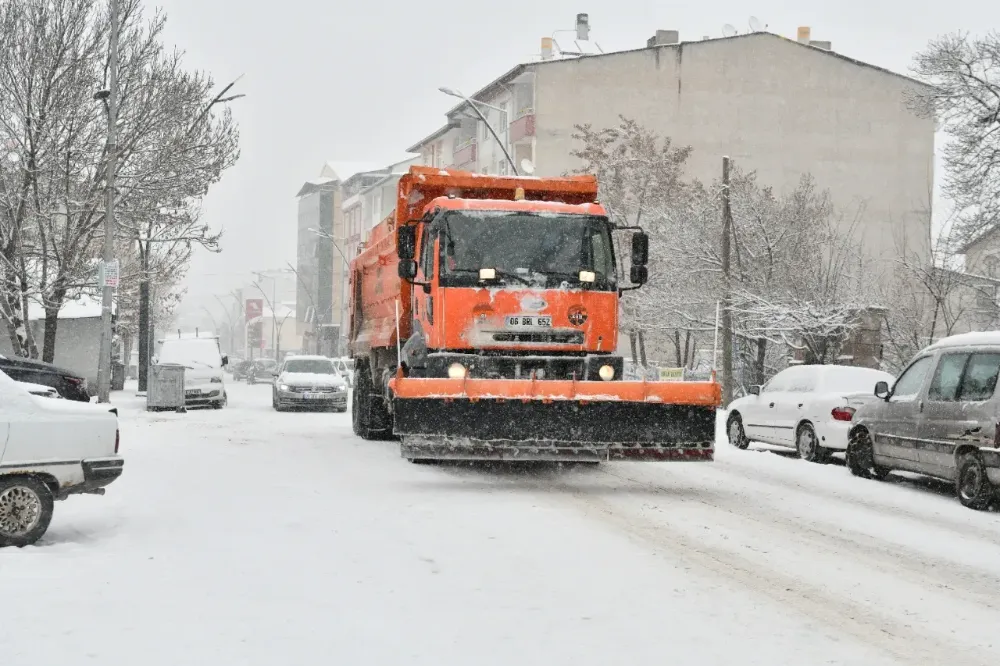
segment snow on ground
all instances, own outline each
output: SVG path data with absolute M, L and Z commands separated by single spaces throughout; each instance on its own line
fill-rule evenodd
M 79 497 L 57 504 L 53 526 L 39 547 L 0 550 L 0 664 L 11 666 L 82 662 L 111 666 L 330 664 L 536 665 L 642 664 L 987 664 L 1000 659 L 1000 514 L 969 512 L 940 484 L 908 480 L 880 483 L 852 478 L 842 465 L 813 465 L 771 451 L 730 449 L 722 436 L 715 463 L 609 464 L 597 468 L 422 466 L 405 463 L 394 444 L 363 442 L 351 434 L 349 414 L 273 413 L 268 386 L 234 385 L 227 410 L 151 415 L 127 392 L 120 397 L 125 475 L 102 497 Z

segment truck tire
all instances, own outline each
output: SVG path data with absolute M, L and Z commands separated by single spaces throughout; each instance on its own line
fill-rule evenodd
M 33 477 L 0 478 L 0 547 L 11 546 L 22 547 L 33 544 L 46 533 L 52 518 L 54 502 L 52 492 L 44 483 Z
M 383 440 L 392 439 L 392 418 L 382 398 L 377 392 L 372 378 L 370 366 L 366 360 L 358 359 L 356 363 L 354 389 L 353 387 L 352 426 L 355 434 L 367 440 Z

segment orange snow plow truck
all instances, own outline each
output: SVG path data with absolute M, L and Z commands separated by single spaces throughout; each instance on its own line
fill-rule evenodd
M 352 419 L 355 433 L 366 439 L 400 439 L 402 456 L 412 461 L 445 460 L 665 461 L 713 459 L 716 410 L 722 399 L 718 382 L 664 382 L 624 381 L 622 356 L 617 355 L 620 294 L 647 281 L 648 236 L 632 227 L 630 284 L 621 285 L 613 242 L 614 227 L 598 201 L 595 177 L 540 178 L 492 176 L 414 166 L 399 181 L 396 210 L 373 229 L 351 264 L 350 354 L 355 360 Z

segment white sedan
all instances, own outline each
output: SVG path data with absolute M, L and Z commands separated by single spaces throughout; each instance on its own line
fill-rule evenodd
M 806 365 L 790 367 L 780 372 L 764 385 L 750 387 L 750 395 L 734 400 L 729 406 L 727 433 L 731 444 L 745 450 L 751 441 L 795 448 L 803 459 L 814 462 L 824 462 L 832 451 L 846 451 L 851 420 L 858 406 L 875 398 L 874 387 L 877 382 L 886 381 L 891 386 L 896 378 L 883 371 L 860 367 L 829 365 Z

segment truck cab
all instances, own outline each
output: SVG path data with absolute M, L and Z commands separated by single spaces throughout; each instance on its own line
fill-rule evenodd
M 418 225 L 399 229 L 400 276 L 413 282 L 413 329 L 403 348 L 401 361 L 407 374 L 414 377 L 611 380 L 623 378 L 623 359 L 615 353 L 618 342 L 619 281 L 611 225 L 605 210 L 599 204 L 525 200 L 522 195 L 512 200 L 481 200 L 442 196 L 429 202 Z

